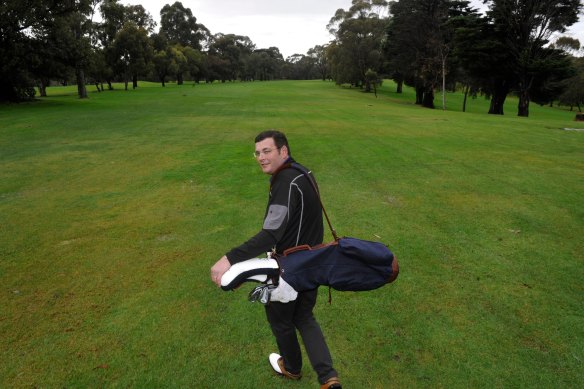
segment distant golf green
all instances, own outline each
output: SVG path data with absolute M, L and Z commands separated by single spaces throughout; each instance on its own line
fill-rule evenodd
M 261 228 L 269 182 L 252 157 L 254 135 L 273 127 L 287 132 L 293 156 L 315 172 L 326 208 L 339 234 L 386 242 L 398 257 L 402 269 L 397 282 L 372 292 L 333 292 L 331 306 L 324 286 L 315 311 L 331 349 L 335 365 L 345 388 L 548 388 L 581 387 L 584 375 L 584 131 L 584 123 L 574 121 L 575 112 L 532 104 L 530 118 L 516 117 L 516 99 L 508 97 L 505 116 L 487 115 L 488 100 L 469 99 L 466 113 L 461 112 L 462 94 L 447 94 L 447 111 L 441 110 L 441 96 L 436 95 L 436 111 L 415 106 L 411 89 L 399 96 L 387 80 L 376 96 L 322 81 L 282 81 L 177 86 L 140 83 L 139 89 L 91 92 L 89 100 L 77 100 L 74 87 L 49 87 L 49 96 L 31 104 L 0 105 L 0 388 L 40 387 L 229 388 L 314 388 L 317 381 L 307 358 L 300 382 L 287 382 L 272 374 L 266 357 L 277 349 L 261 305 L 246 300 L 251 284 L 229 293 L 217 289 L 209 280 L 209 268 L 220 256 Z

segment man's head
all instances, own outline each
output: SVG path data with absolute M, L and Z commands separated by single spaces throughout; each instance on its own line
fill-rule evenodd
M 290 150 L 286 136 L 282 132 L 274 130 L 268 130 L 259 134 L 255 139 L 255 150 L 254 154 L 263 172 L 270 175 L 275 173 L 284 163 L 290 156 Z

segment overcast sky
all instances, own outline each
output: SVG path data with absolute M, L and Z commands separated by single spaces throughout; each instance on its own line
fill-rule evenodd
M 184 8 L 190 8 L 198 23 L 205 25 L 213 33 L 234 34 L 248 36 L 258 48 L 278 47 L 284 58 L 294 54 L 305 54 L 311 47 L 328 43 L 332 38 L 325 27 L 338 8 L 349 9 L 352 0 L 181 0 Z M 159 28 L 160 10 L 166 4 L 173 4 L 175 0 L 119 0 L 123 4 L 141 4 L 153 17 L 157 23 L 156 32 Z M 571 28 L 568 35 L 578 39 L 584 46 L 584 18 L 582 15 L 579 23 Z M 478 8 L 482 7 L 482 0 L 473 0 L 472 5 Z

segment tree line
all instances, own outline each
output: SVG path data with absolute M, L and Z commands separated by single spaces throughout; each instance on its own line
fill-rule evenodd
M 338 84 L 351 84 L 368 91 L 375 91 L 382 78 L 391 78 L 396 82 L 398 94 L 406 84 L 416 90 L 416 103 L 434 109 L 436 91 L 442 91 L 442 107 L 446 106 L 445 91 L 462 90 L 466 96 L 485 95 L 491 100 L 489 114 L 502 114 L 506 97 L 513 92 L 519 97 L 518 116 L 528 116 L 530 101 L 542 104 L 559 103 L 579 107 L 584 103 L 584 61 L 576 55 L 581 45 L 575 38 L 556 37 L 577 21 L 582 7 L 580 0 L 484 0 L 487 11 L 481 14 L 465 0 L 353 0 L 349 9 L 337 9 L 327 26 L 334 39 L 312 48 L 305 54 L 296 54 L 284 59 L 277 47 L 259 48 L 245 35 L 212 33 L 180 2 L 164 5 L 160 11 L 160 25 L 158 29 L 151 15 L 140 5 L 125 5 L 116 0 L 8 0 L 0 4 L 0 101 L 19 101 L 34 98 L 37 89 L 42 97 L 51 83 L 75 81 L 80 98 L 87 98 L 87 85 L 94 85 L 98 92 L 113 88 L 112 82 L 122 82 L 135 88 L 139 79 L 182 84 L 186 79 L 197 82 L 232 81 L 265 81 L 279 79 L 332 79 Z
M 542 104 L 551 104 L 556 101 L 570 106 L 584 104 L 584 63 L 582 58 L 571 55 L 580 49 L 580 44 L 576 39 L 561 37 L 552 42 L 552 38 L 576 22 L 582 7 L 580 0 L 484 0 L 487 10 L 484 15 L 464 0 L 402 0 L 389 2 L 382 0 L 354 0 L 349 10 L 339 9 L 327 26 L 336 39 L 326 48 L 333 78 L 338 82 L 360 85 L 369 90 L 381 76 L 393 79 L 400 94 L 404 84 L 413 87 L 416 92 L 416 103 L 429 108 L 435 108 L 435 91 L 442 91 L 442 107 L 446 105 L 445 92 L 449 90 L 464 90 L 465 97 L 483 95 L 490 98 L 489 114 L 503 114 L 503 105 L 510 92 L 519 96 L 518 116 L 528 116 L 530 100 Z
M 0 3 L 0 101 L 21 101 L 34 97 L 37 88 L 41 96 L 46 95 L 46 87 L 52 82 L 69 83 L 72 79 L 77 84 L 80 98 L 87 98 L 87 85 L 95 85 L 98 91 L 113 89 L 112 82 L 124 82 L 126 90 L 129 84 L 135 88 L 139 78 L 165 83 L 170 80 L 181 84 L 186 80 L 211 82 L 240 80 L 309 79 L 323 77 L 313 65 L 320 50 L 316 47 L 304 55 L 295 55 L 285 60 L 277 47 L 259 48 L 246 36 L 220 33 L 213 34 L 180 2 L 164 5 L 160 11 L 160 25 L 158 31 L 151 15 L 140 5 L 125 5 L 117 0 L 11 0 Z

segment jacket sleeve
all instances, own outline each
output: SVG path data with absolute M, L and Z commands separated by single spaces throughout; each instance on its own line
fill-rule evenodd
M 278 177 L 273 184 L 262 228 L 258 233 L 241 245 L 230 250 L 226 255 L 230 263 L 233 264 L 253 258 L 272 250 L 284 235 L 289 219 L 290 212 L 294 212 L 296 205 L 295 197 L 291 193 L 290 189 L 291 183 L 287 177 Z M 281 173 L 280 176 L 285 176 Z

